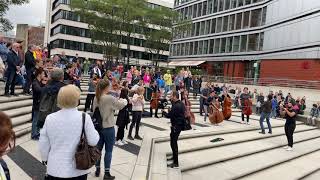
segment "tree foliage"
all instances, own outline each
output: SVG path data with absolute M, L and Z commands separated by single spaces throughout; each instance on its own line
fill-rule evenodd
M 4 31 L 5 32 L 9 31 L 13 29 L 13 27 L 11 23 L 8 19 L 4 17 L 6 13 L 9 9 L 9 6 L 12 5 L 21 5 L 30 1 L 28 0 L 0 0 L 0 31 Z

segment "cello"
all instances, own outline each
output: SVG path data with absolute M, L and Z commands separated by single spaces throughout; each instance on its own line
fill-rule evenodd
M 243 101 L 245 102 L 244 103 L 243 114 L 244 114 L 248 116 L 250 116 L 252 113 L 252 103 L 251 99 L 247 99 Z
M 232 108 L 231 110 L 232 102 L 230 96 L 227 94 L 225 94 L 223 105 L 223 111 L 224 119 L 226 120 L 230 119 L 230 118 L 232 115 Z
M 221 106 L 219 101 L 215 100 L 217 101 L 213 102 L 212 103 L 209 107 L 209 119 L 211 123 L 215 125 L 220 123 L 223 122 L 224 118 L 223 112 L 222 112 L 219 110 Z

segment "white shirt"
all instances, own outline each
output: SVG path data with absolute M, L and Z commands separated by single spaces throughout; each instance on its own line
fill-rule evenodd
M 7 180 L 6 175 L 1 165 L 0 166 L 0 180 Z
M 75 155 L 76 149 L 79 143 L 82 130 L 82 113 L 75 108 L 71 109 L 63 109 L 55 113 L 53 113 L 47 116 L 44 126 L 40 133 L 39 147 L 41 155 L 43 161 L 47 161 L 47 173 L 52 176 L 62 178 L 68 178 L 82 176 L 91 172 L 88 170 L 77 170 L 75 164 Z M 99 138 L 99 134 L 95 129 L 90 116 L 86 113 L 85 131 L 89 145 L 94 146 L 98 143 Z

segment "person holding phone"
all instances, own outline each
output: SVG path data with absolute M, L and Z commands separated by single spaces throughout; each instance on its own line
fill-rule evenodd
M 289 145 L 284 148 L 288 151 L 292 151 L 293 149 L 293 136 L 296 126 L 296 117 L 297 113 L 293 108 L 293 106 L 291 102 L 290 101 L 287 105 L 287 108 L 284 108 L 281 104 L 281 111 L 280 109 L 282 116 L 283 114 L 286 120 L 285 127 L 285 133 L 287 138 L 288 144 Z

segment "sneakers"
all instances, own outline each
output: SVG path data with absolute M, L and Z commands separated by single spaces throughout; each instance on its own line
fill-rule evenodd
M 111 180 L 115 179 L 115 176 L 113 176 L 109 173 L 111 172 L 105 172 L 105 174 L 103 180 Z
M 283 149 L 288 149 L 289 147 L 290 146 L 287 146 L 283 147 Z
M 261 134 L 265 134 L 265 132 L 260 131 L 259 133 Z
M 245 123 L 248 125 L 250 125 L 250 123 L 248 122 Z
M 134 140 L 134 139 L 130 134 L 127 138 L 130 140 Z
M 291 147 L 289 147 L 285 150 L 288 151 L 292 151 L 294 149 Z
M 126 145 L 127 143 L 128 145 L 128 142 L 124 140 L 122 140 L 122 143 Z
M 243 121 L 241 121 L 241 124 L 245 124 L 245 122 Z
M 115 144 L 119 146 L 123 146 L 125 144 L 120 140 L 118 140 L 118 142 L 117 140 Z

